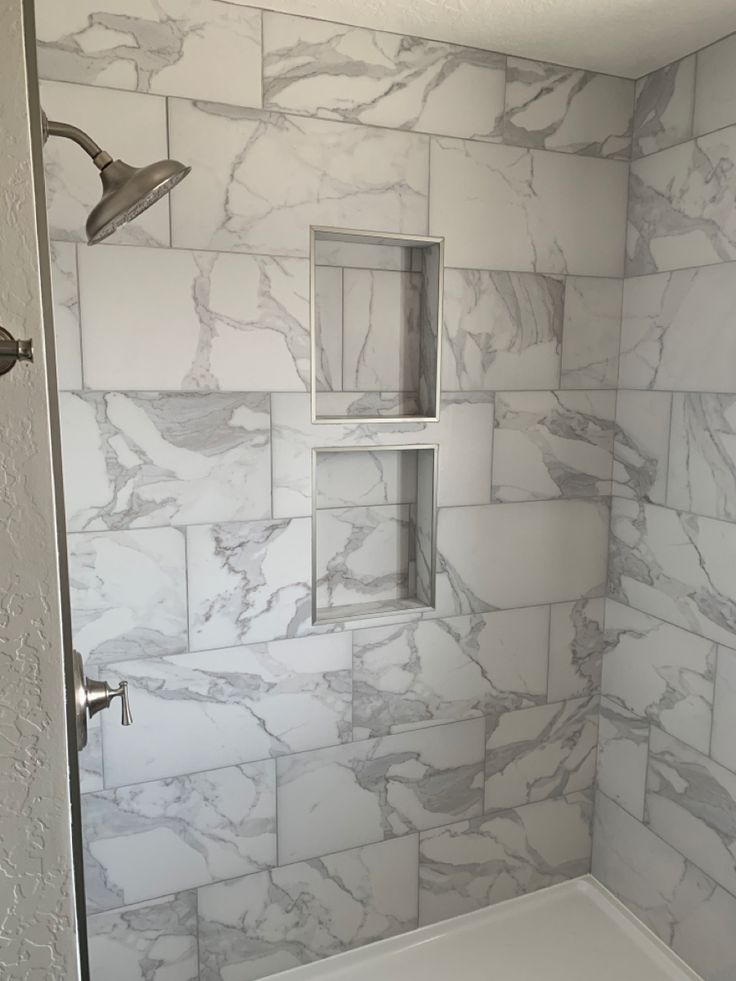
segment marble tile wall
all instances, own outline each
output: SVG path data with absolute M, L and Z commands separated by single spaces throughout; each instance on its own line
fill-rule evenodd
M 93 981 L 246 981 L 574 876 L 589 870 L 611 489 L 650 487 L 652 504 L 666 505 L 670 392 L 642 390 L 653 411 L 616 408 L 629 159 L 635 82 L 449 45 L 273 13 L 222 0 L 37 0 L 43 98 L 50 115 L 80 125 L 131 163 L 175 155 L 193 166 L 184 185 L 94 250 L 82 244 L 84 220 L 98 189 L 77 148 L 52 140 L 47 150 L 75 634 L 91 675 L 129 680 L 135 723 L 124 730 L 112 712 L 95 724 L 82 759 Z M 446 238 L 441 415 L 438 423 L 311 423 L 309 401 L 309 223 Z M 338 624 L 311 621 L 312 449 L 369 446 L 358 468 L 329 467 L 316 486 L 327 515 L 406 508 L 401 479 L 383 446 L 438 445 L 437 602 L 432 610 Z M 690 676 L 684 652 L 647 673 L 646 705 L 675 740 L 687 739 L 686 710 L 697 705 L 696 745 L 711 714 L 720 728 L 718 767 L 728 767 L 728 706 L 706 689 L 721 631 L 699 651 Z M 728 444 L 728 401 L 687 407 L 687 455 L 693 475 Z M 726 472 L 704 489 L 682 474 L 678 507 L 698 498 L 704 521 L 728 521 Z M 348 277 L 364 313 L 367 276 L 398 280 L 396 267 L 375 248 L 356 255 Z M 363 416 L 390 405 L 391 393 L 366 391 L 351 408 Z M 347 352 L 331 347 L 317 374 L 323 386 Z M 712 595 L 682 605 L 688 615 L 707 617 Z M 625 685 L 611 712 L 639 711 Z M 640 349 L 655 329 L 642 313 L 635 322 Z M 609 756 L 616 797 L 624 746 Z M 376 578 L 376 565 L 364 549 L 356 572 Z M 720 659 L 725 693 L 735 670 Z M 674 674 L 672 698 L 659 670 Z
M 624 281 L 617 404 L 614 432 L 614 468 L 608 592 L 604 626 L 593 872 L 708 981 L 725 981 L 736 975 L 736 945 L 729 925 L 736 915 L 736 757 L 732 748 L 735 735 L 736 581 L 733 571 L 736 548 L 736 448 L 733 425 L 736 374 L 732 352 L 735 331 L 733 202 L 736 191 L 736 45 L 732 36 L 638 81 L 636 89 L 626 277 Z

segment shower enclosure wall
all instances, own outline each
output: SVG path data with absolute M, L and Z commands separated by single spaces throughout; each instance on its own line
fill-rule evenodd
M 721 197 L 713 208 L 695 185 L 675 244 L 631 237 L 629 279 L 624 283 L 625 227 L 633 135 L 630 214 L 635 229 L 654 228 L 670 186 L 661 139 L 686 140 L 695 63 L 639 83 L 523 59 L 284 15 L 222 0 L 172 0 L 159 7 L 112 0 L 37 3 L 42 98 L 47 112 L 90 131 L 134 163 L 173 155 L 193 167 L 184 185 L 98 248 L 79 244 L 93 189 L 65 144 L 48 145 L 47 162 L 75 640 L 91 676 L 129 682 L 134 726 L 124 729 L 110 712 L 94 724 L 81 760 L 91 963 L 94 981 L 234 981 L 257 978 L 590 871 L 601 664 L 605 690 L 602 736 L 626 736 L 602 745 L 595 866 L 603 881 L 635 907 L 645 887 L 613 871 L 612 849 L 634 849 L 643 834 L 687 865 L 694 912 L 680 935 L 666 932 L 681 904 L 674 896 L 653 925 L 711 981 L 728 976 L 698 957 L 735 888 L 709 865 L 710 838 L 688 855 L 666 810 L 687 797 L 705 829 L 700 789 L 661 790 L 672 753 L 716 779 L 720 802 L 736 797 L 726 759 L 711 743 L 713 645 L 679 643 L 698 615 L 702 634 L 723 648 L 721 697 L 728 698 L 729 613 L 709 590 L 730 548 L 721 478 L 690 511 L 711 517 L 677 519 L 682 502 L 664 488 L 673 376 L 652 360 L 685 365 L 681 389 L 729 391 L 727 301 L 713 310 L 709 362 L 719 382 L 684 383 L 705 365 L 702 347 L 686 349 L 702 272 L 658 272 L 728 258 L 736 247 L 728 226 L 736 183 L 724 129 L 711 150 L 687 143 L 693 182 L 718 177 Z M 444 238 L 444 318 L 440 421 L 312 421 L 310 402 L 310 226 Z M 311 527 L 325 505 L 312 500 L 313 461 L 333 448 L 355 463 L 328 482 L 332 553 L 315 586 L 365 609 L 397 582 L 380 543 L 403 541 L 418 480 L 395 480 L 402 445 L 437 465 L 436 587 L 426 609 L 343 623 L 312 622 Z M 377 416 L 396 394 L 378 343 L 400 271 L 376 250 L 341 266 L 340 337 L 362 329 L 339 353 L 343 399 L 348 350 L 359 351 L 361 413 Z M 674 409 L 721 433 L 729 410 L 675 396 Z M 687 534 L 702 561 L 687 561 L 696 581 L 656 570 L 670 560 L 670 532 L 679 547 Z M 611 493 L 627 552 L 612 562 L 615 603 L 605 599 Z M 648 812 L 641 783 L 651 725 Z M 616 406 L 620 344 L 623 391 Z M 672 440 L 694 430 L 674 424 Z M 633 634 L 642 653 L 624 650 Z

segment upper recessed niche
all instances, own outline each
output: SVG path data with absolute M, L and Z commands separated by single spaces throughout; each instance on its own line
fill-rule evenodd
M 350 422 L 357 418 L 367 422 L 394 422 L 398 420 L 437 421 L 439 414 L 440 376 L 440 329 L 442 309 L 443 239 L 315 227 L 311 229 L 311 275 L 312 415 L 315 422 Z

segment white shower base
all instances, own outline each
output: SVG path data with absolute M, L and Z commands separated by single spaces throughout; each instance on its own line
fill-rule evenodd
M 542 891 L 333 957 L 326 961 L 290 970 L 277 975 L 278 981 L 408 981 L 700 981 L 699 977 L 590 876 L 586 876 Z

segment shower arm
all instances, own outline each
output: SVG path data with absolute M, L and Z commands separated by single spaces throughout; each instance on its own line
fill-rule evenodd
M 112 162 L 112 157 L 98 146 L 90 136 L 78 127 L 64 122 L 49 120 L 44 113 L 43 118 L 43 128 L 44 142 L 51 136 L 60 137 L 71 140 L 81 147 L 90 157 L 97 168 L 101 171 Z

